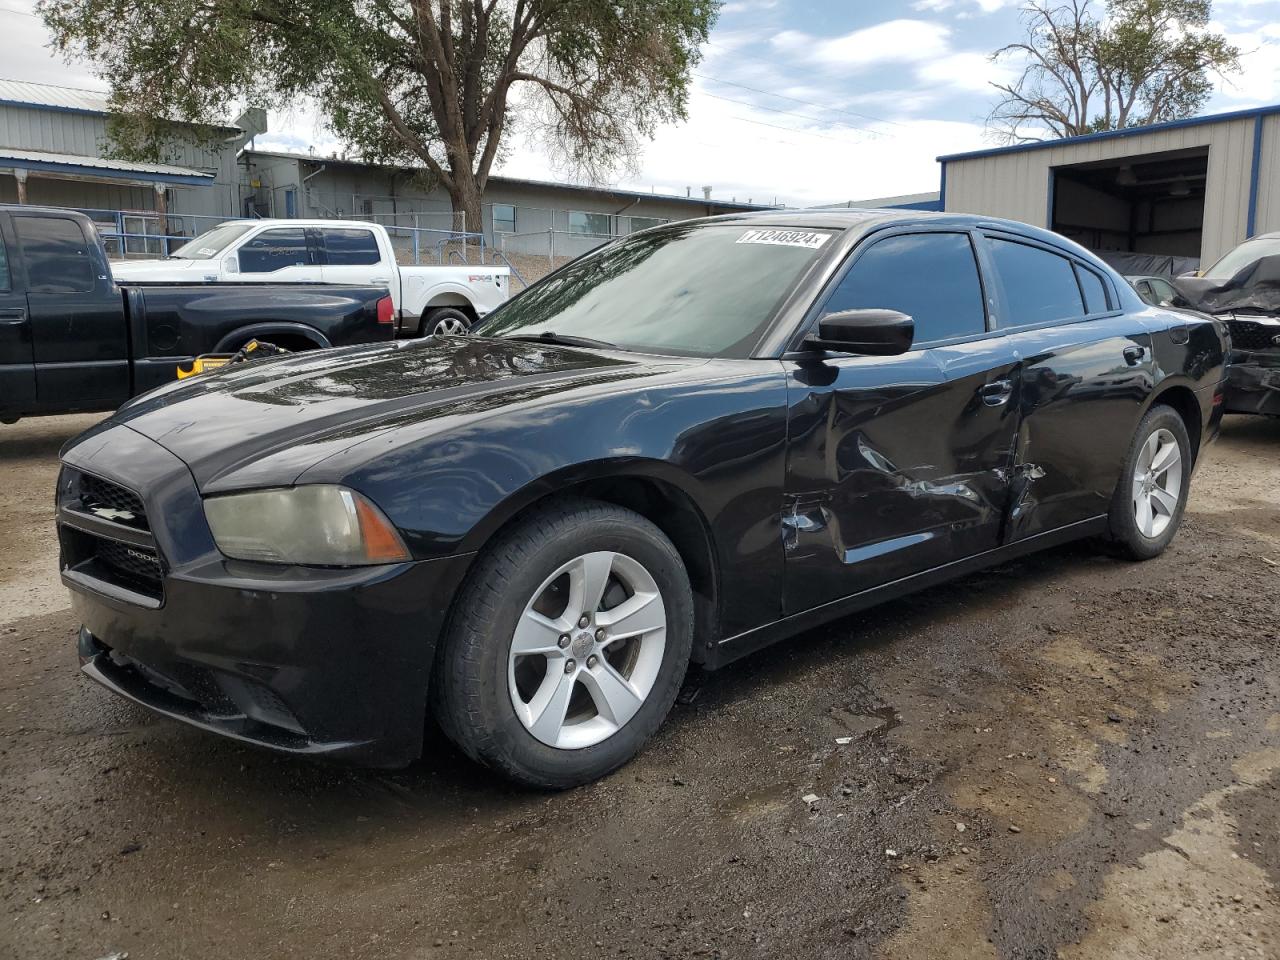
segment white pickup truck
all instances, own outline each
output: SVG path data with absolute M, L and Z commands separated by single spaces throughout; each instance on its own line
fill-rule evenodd
M 122 260 L 111 264 L 115 279 L 132 284 L 175 282 L 303 282 L 386 285 L 396 310 L 397 330 L 403 334 L 462 333 L 510 296 L 510 271 L 507 267 L 470 265 L 428 266 L 399 266 L 387 228 L 372 222 L 323 220 L 263 219 L 224 222 L 187 243 L 162 260 Z

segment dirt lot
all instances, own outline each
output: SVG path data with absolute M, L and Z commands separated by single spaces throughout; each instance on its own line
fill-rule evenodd
M 506 789 L 437 743 L 427 760 L 400 774 L 367 773 L 277 758 L 150 717 L 81 679 L 75 669 L 72 619 L 55 576 L 50 502 L 58 444 L 91 421 L 67 418 L 0 428 L 0 915 L 0 957 L 92 960 L 126 950 L 131 958 L 733 957 L 1036 958 L 1274 958 L 1280 956 L 1280 421 L 1233 419 L 1196 478 L 1188 522 L 1167 555 L 1144 565 L 1121 564 L 1077 545 L 1018 562 L 827 627 L 692 684 L 661 735 L 637 761 L 602 783 L 556 796 Z

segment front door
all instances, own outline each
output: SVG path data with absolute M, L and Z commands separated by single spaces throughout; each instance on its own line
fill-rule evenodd
M 309 242 L 305 228 L 289 226 L 263 230 L 243 243 L 237 251 L 239 273 L 227 277 L 227 279 L 248 282 L 319 282 L 322 278 L 317 252 Z
M 14 240 L 8 232 L 8 218 L 0 214 L 0 407 L 12 411 L 29 409 L 35 404 L 36 394 L 32 338 L 25 293 L 21 289 L 21 281 L 13 275 L 17 259 L 9 254 Z
M 38 401 L 45 406 L 53 404 L 66 408 L 102 408 L 116 406 L 130 395 L 129 347 L 122 298 L 114 284 L 96 236 L 87 235 L 78 220 L 46 212 L 35 213 L 13 212 L 10 218 L 25 269 L 27 313 L 30 322 Z
M 898 357 L 798 354 L 784 360 L 789 382 L 789 447 L 784 525 L 786 568 L 784 608 L 791 615 L 999 545 L 1017 428 L 1018 355 L 1004 338 L 988 331 L 987 304 L 969 232 L 935 230 L 897 233 L 872 239 L 860 248 L 816 315 L 856 308 L 889 308 L 910 314 L 916 321 L 914 349 Z

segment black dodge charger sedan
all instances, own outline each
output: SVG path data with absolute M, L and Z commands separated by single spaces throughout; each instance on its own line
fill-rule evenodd
M 66 445 L 57 494 L 62 574 L 83 624 L 78 649 L 85 673 L 118 694 L 203 729 L 293 753 L 399 766 L 420 755 L 429 712 L 465 753 L 517 781 L 551 788 L 583 783 L 623 765 L 664 721 L 690 662 L 709 668 L 851 611 L 1063 541 L 1096 536 L 1133 560 L 1160 554 L 1178 529 L 1194 465 L 1219 428 L 1225 337 L 1219 322 L 1144 304 L 1122 278 L 1079 246 L 1039 228 L 978 217 L 895 211 L 746 214 L 666 225 L 628 236 L 569 264 L 501 307 L 469 336 L 446 336 L 260 361 L 160 388 Z

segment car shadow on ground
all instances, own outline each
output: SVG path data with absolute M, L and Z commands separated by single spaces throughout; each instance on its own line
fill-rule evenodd
M 968 605 L 988 610 L 1017 604 L 1073 572 L 1100 563 L 1122 566 L 1086 543 L 1064 546 L 941 585 L 807 632 L 710 674 L 692 670 L 682 697 L 663 728 L 636 761 L 598 783 L 557 795 L 515 787 L 469 761 L 430 723 L 423 758 L 405 769 L 380 772 L 284 756 L 222 740 L 122 704 L 128 715 L 124 725 L 143 739 L 115 752 L 117 789 L 137 790 L 136 803 L 162 778 L 170 797 L 209 835 L 270 832 L 284 822 L 292 833 L 320 843 L 343 842 L 376 830 L 441 836 L 476 823 L 518 822 L 619 791 L 632 779 L 669 780 L 675 755 L 703 752 L 692 740 L 715 735 L 712 727 L 729 712 L 749 708 L 749 701 L 794 682 L 822 682 L 817 673 L 833 664 L 856 673 L 874 670 L 873 662 L 859 666 L 857 661 L 883 654 L 912 656 L 914 636 L 937 627 Z M 108 695 L 94 689 L 91 696 L 95 710 Z

